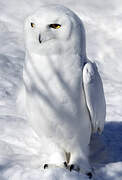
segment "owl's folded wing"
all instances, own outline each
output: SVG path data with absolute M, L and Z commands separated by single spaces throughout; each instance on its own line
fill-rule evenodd
M 102 82 L 101 78 L 99 74 L 95 63 L 93 63 L 89 62 L 85 64 L 83 70 L 83 83 L 85 96 L 87 107 L 89 111 L 91 121 L 92 129 L 92 133 L 97 132 L 101 133 L 104 127 L 106 112 L 106 106 L 104 94 Z

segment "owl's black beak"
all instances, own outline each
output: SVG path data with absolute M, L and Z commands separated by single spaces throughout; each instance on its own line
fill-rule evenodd
M 43 42 L 42 41 L 41 39 L 41 35 L 39 33 L 39 43 Z

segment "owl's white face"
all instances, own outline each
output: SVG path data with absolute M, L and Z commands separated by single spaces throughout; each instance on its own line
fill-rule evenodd
M 32 53 L 32 52 L 40 55 L 57 54 L 67 53 L 72 54 L 78 54 L 84 56 L 85 56 L 85 34 L 83 25 L 80 19 L 70 10 L 60 5 L 50 5 L 46 6 L 42 6 L 36 13 L 31 16 L 28 17 L 25 23 L 25 38 L 27 50 Z

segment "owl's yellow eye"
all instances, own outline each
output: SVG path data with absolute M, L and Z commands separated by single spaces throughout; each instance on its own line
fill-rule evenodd
M 49 27 L 51 28 L 58 29 L 62 26 L 59 24 L 50 24 Z
M 31 27 L 34 28 L 35 26 L 35 24 L 31 22 Z

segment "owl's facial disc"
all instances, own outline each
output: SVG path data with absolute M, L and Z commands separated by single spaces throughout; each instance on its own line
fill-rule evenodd
M 56 23 L 52 24 L 49 24 L 48 27 L 49 30 L 54 29 L 56 30 L 57 29 L 61 28 L 61 25 L 59 24 L 54 24 Z M 42 36 L 40 32 L 39 34 L 39 38 L 38 36 L 39 43 L 42 43 Z M 36 27 L 35 23 L 31 22 L 31 24 L 30 22 L 31 28 L 35 29 Z
M 25 39 L 26 47 L 27 45 L 29 51 L 38 54 L 61 54 L 65 53 L 74 54 L 85 54 L 85 33 L 83 25 L 81 21 L 77 16 L 77 15 L 70 10 L 62 6 L 58 5 L 51 5 L 47 6 L 43 6 L 32 15 L 27 18 L 25 22 Z

